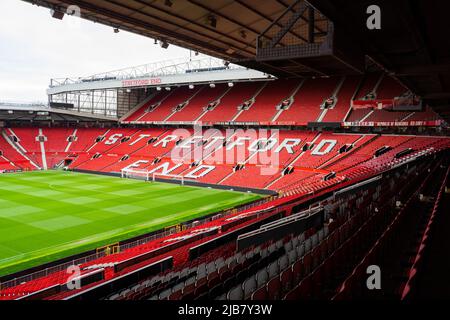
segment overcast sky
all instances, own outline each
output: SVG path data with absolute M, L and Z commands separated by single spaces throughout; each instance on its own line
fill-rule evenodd
M 163 60 L 189 57 L 189 51 L 172 45 L 167 49 L 163 49 L 150 39 L 123 31 L 117 34 L 113 32 L 112 28 L 74 17 L 65 16 L 63 21 L 51 18 L 49 9 L 40 7 L 18 0 L 0 0 L 0 101 L 21 102 L 28 102 L 47 101 L 46 90 L 51 78 L 79 77 Z

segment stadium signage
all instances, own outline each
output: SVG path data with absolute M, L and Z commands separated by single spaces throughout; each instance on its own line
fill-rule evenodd
M 419 126 L 428 126 L 426 127 L 438 126 L 442 125 L 443 121 L 441 120 L 435 120 L 431 121 L 394 121 L 390 122 L 386 121 L 378 122 L 344 122 L 343 125 L 345 127 L 396 127 Z
M 163 83 L 161 78 L 148 78 L 146 79 L 141 79 L 127 80 L 123 80 L 122 83 L 122 87 L 133 87 L 140 86 L 155 85 Z

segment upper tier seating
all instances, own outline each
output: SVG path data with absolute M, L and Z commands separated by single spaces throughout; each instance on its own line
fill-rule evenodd
M 138 121 L 163 121 L 173 114 L 176 107 L 183 103 L 187 102 L 191 98 L 202 91 L 203 87 L 202 86 L 198 86 L 190 90 L 188 86 L 183 86 L 181 87 L 173 88 L 171 93 L 157 106 L 150 112 L 146 112 L 142 118 Z
M 238 82 L 223 96 L 219 103 L 213 110 L 208 112 L 200 118 L 201 121 L 206 122 L 226 122 L 230 121 L 237 115 L 239 106 L 253 97 L 257 92 L 264 84 L 264 82 Z
M 137 110 L 130 115 L 124 120 L 126 121 L 140 121 L 145 114 L 146 114 L 148 109 L 153 105 L 157 104 L 171 94 L 174 91 L 161 90 L 159 91 L 154 92 L 150 99 L 145 103 Z
M 398 97 L 407 92 L 408 90 L 399 83 L 392 78 L 387 76 L 384 76 L 377 89 L 376 94 L 376 98 L 381 100 L 386 99 L 394 99 L 392 98 Z
M 194 121 L 198 119 L 205 111 L 205 107 L 207 107 L 209 103 L 216 101 L 218 99 L 227 91 L 228 87 L 226 84 L 219 84 L 212 88 L 206 85 L 201 86 L 199 93 L 193 98 L 189 102 L 181 111 L 174 113 L 171 117 L 167 118 L 167 121 Z
M 363 121 L 370 122 L 375 122 L 396 121 L 401 121 L 406 118 L 411 113 L 409 112 L 397 112 L 382 110 L 375 110 Z
M 370 109 L 366 108 L 368 109 L 352 109 L 349 115 L 346 120 L 348 122 L 358 122 L 366 119 L 373 111 L 374 110 Z
M 325 116 L 322 120 L 322 122 L 340 122 L 344 121 L 344 118 L 350 109 L 350 102 L 353 97 L 358 86 L 361 81 L 361 78 L 356 76 L 347 76 L 344 81 L 338 93 L 337 97 L 337 101 L 334 107 L 328 110 Z
M 357 95 L 357 100 L 371 100 L 375 99 L 380 100 L 391 100 L 402 95 L 407 92 L 406 88 L 392 78 L 385 75 L 371 75 L 364 80 L 362 86 Z M 389 122 L 409 120 L 413 113 L 409 111 L 401 112 L 388 110 L 367 108 L 365 109 L 353 109 L 346 120 L 349 122 Z
M 316 121 L 322 112 L 321 105 L 325 99 L 331 97 L 339 82 L 339 78 L 328 78 L 322 79 L 316 78 L 318 79 L 309 79 L 305 81 L 294 97 L 294 102 L 289 108 L 281 113 L 277 120 L 279 122 L 295 122 L 300 124 L 304 124 Z
M 263 122 L 268 122 L 272 120 L 278 111 L 276 108 L 282 101 L 289 98 L 295 88 L 300 84 L 299 80 L 276 80 L 272 82 L 268 82 L 261 92 L 256 97 L 255 102 L 249 109 L 242 112 L 235 120 L 237 122 L 250 122 L 254 121 Z
M 374 109 L 374 103 L 382 100 L 386 108 L 394 98 L 407 93 L 407 89 L 388 75 L 381 73 L 371 73 L 364 76 L 356 76 L 298 79 L 279 79 L 271 81 L 235 82 L 231 87 L 225 83 L 217 84 L 213 87 L 206 85 L 196 85 L 190 89 L 188 85 L 173 87 L 171 91 L 164 90 L 156 91 L 146 98 L 134 112 L 122 121 L 126 122 L 164 122 L 190 122 L 199 121 L 209 123 L 233 122 L 237 124 L 244 122 L 270 123 L 274 125 L 284 125 L 288 124 L 305 125 L 310 122 L 359 122 L 363 120 L 370 122 L 382 122 L 430 120 L 439 120 L 438 116 L 428 110 L 424 112 L 396 112 Z M 370 107 L 363 109 L 351 109 L 352 100 L 366 100 Z M 245 102 L 249 102 L 248 106 L 241 108 Z
M 364 76 L 364 77 L 357 93 L 355 96 L 355 100 L 361 100 L 365 98 L 368 95 L 375 92 L 377 83 L 380 79 L 381 75 L 380 73 L 371 73 L 373 74 L 368 74 Z

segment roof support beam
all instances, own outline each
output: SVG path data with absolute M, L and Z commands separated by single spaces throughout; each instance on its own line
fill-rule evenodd
M 135 2 L 140 4 L 151 8 L 156 11 L 172 16 L 187 23 L 203 28 L 207 29 L 218 34 L 223 37 L 228 38 L 233 41 L 238 42 L 245 47 L 243 48 L 248 47 L 248 43 L 239 38 L 233 37 L 207 25 L 198 23 L 198 22 L 187 19 L 186 18 L 174 13 L 160 8 L 140 0 L 132 0 Z M 161 18 L 132 8 L 124 5 L 115 1 L 109 0 L 116 5 L 120 6 L 125 7 L 129 10 L 132 10 L 137 13 L 143 15 L 147 16 L 151 18 L 159 21 L 166 22 L 165 20 Z M 171 24 L 189 31 L 195 33 L 199 31 L 194 31 L 184 26 L 171 22 Z M 223 41 L 216 38 L 205 35 L 203 33 L 199 33 L 201 35 L 217 41 Z M 231 47 L 231 44 L 223 43 Z
M 110 0 L 109 2 L 119 7 L 147 17 L 161 22 L 166 22 L 165 20 L 160 18 L 160 17 L 143 12 L 123 4 L 116 1 Z M 221 40 L 216 37 L 210 36 L 203 33 L 199 33 L 198 31 L 194 31 L 186 27 L 173 22 L 171 24 L 179 28 L 187 31 L 192 33 L 196 33 L 203 37 L 207 38 L 211 40 L 219 42 L 229 47 L 235 47 L 231 43 Z M 153 10 L 158 10 L 167 14 L 171 14 L 170 13 L 150 5 L 144 3 L 138 0 L 134 0 L 135 2 L 152 7 Z M 172 14 L 172 15 L 189 23 L 199 26 L 198 23 L 180 17 Z M 240 39 L 232 39 L 235 41 L 247 47 L 247 43 L 239 40 Z M 217 31 L 218 30 L 213 30 L 222 36 L 226 37 L 227 35 Z M 239 50 L 247 51 L 243 48 L 239 48 Z M 203 29 L 207 26 L 200 25 Z M 250 50 L 246 52 L 251 53 Z M 185 35 L 180 35 L 183 36 Z
M 192 0 L 187 0 L 188 2 L 201 8 L 221 18 L 229 21 L 244 29 L 246 29 L 252 32 L 256 35 L 258 35 L 259 31 L 246 25 L 244 25 L 236 20 L 221 13 L 217 11 L 213 10 L 202 3 Z
M 281 41 L 281 40 L 292 28 L 298 20 L 308 7 L 306 6 L 304 2 L 303 2 L 301 6 L 301 10 L 299 12 L 295 12 L 293 16 L 288 20 L 287 24 L 282 27 L 281 29 L 270 42 L 270 45 L 272 48 Z M 297 0 L 293 5 L 299 2 L 301 0 Z
M 314 25 L 314 29 L 319 33 L 317 34 L 326 34 L 326 31 L 322 30 L 321 28 L 316 25 Z M 277 2 L 287 8 L 289 7 L 288 5 L 281 0 L 277 0 Z M 307 23 L 309 22 L 310 18 L 307 19 L 304 17 L 302 15 L 300 19 Z M 292 10 L 295 12 L 295 11 L 293 8 Z
M 94 5 L 85 1 L 77 0 L 59 0 L 67 5 L 65 6 L 74 5 L 78 5 L 82 10 L 82 17 L 87 17 L 85 11 L 102 15 L 110 19 L 117 20 L 124 24 L 121 27 L 122 29 L 137 33 L 136 28 L 141 28 L 148 31 L 148 36 L 153 33 L 161 34 L 171 38 L 173 43 L 202 52 L 211 52 L 208 54 L 226 56 L 226 54 L 222 48 L 215 46 L 210 43 L 195 39 L 189 36 L 180 34 L 157 25 L 148 22 L 144 22 L 138 19 L 126 16 Z M 97 16 L 90 16 L 89 20 L 102 23 L 106 25 L 113 25 L 110 21 Z M 25 0 L 32 3 L 37 3 L 51 8 L 51 4 L 47 1 L 39 0 L 35 1 L 31 0 Z M 244 57 L 238 54 L 236 58 L 242 58 Z M 126 24 L 134 26 L 131 28 Z
M 250 11 L 268 21 L 272 23 L 272 19 L 259 11 L 255 9 L 246 3 L 240 0 L 233 0 L 237 3 L 238 3 L 245 8 Z M 289 33 L 300 39 L 305 42 L 307 42 L 307 39 L 296 33 L 292 31 L 289 31 Z M 282 25 L 278 23 L 277 24 L 278 27 L 282 27 Z

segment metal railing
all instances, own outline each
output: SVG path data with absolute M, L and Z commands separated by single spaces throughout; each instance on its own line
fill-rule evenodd
M 28 102 L 10 101 L 12 102 L 6 101 L 0 101 L 0 108 L 3 109 L 12 108 L 16 109 L 20 109 L 33 110 L 38 108 L 45 109 L 49 109 L 49 107 L 47 103 L 41 102 Z
M 51 79 L 50 88 L 64 85 L 88 82 L 114 80 L 123 80 L 140 78 L 145 77 L 156 77 L 204 71 L 212 71 L 222 69 L 245 69 L 245 68 L 232 64 L 228 64 L 225 66 L 224 61 L 213 57 L 208 57 L 191 60 L 186 58 L 180 58 L 171 60 L 167 60 L 146 64 L 138 66 L 125 68 L 84 77 L 77 77 L 59 78 Z

